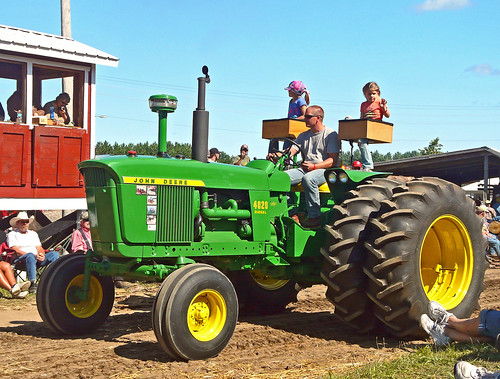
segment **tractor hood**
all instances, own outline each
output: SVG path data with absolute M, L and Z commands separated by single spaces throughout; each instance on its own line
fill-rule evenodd
M 274 169 L 274 164 L 265 160 L 258 160 L 250 162 L 247 166 L 237 166 L 219 163 L 205 163 L 194 160 L 186 159 L 160 158 L 149 156 L 140 156 L 131 155 L 127 156 L 110 156 L 81 162 L 78 166 L 86 178 L 92 172 L 92 168 L 103 170 L 118 184 L 174 185 L 227 189 L 290 191 L 290 180 L 287 174 Z

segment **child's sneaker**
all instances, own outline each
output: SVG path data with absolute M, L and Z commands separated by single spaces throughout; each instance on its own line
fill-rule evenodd
M 431 337 L 433 341 L 436 346 L 443 346 L 448 344 L 452 341 L 449 337 L 444 334 L 444 330 L 445 326 L 444 324 L 440 324 L 436 322 L 429 318 L 430 317 L 423 313 L 420 319 L 420 323 L 422 327 Z
M 26 282 L 19 283 L 19 286 L 21 290 L 21 292 L 26 291 L 28 291 L 31 285 L 31 281 L 24 281 Z
M 430 318 L 440 324 L 446 324 L 450 316 L 455 316 L 451 313 L 446 311 L 446 310 L 442 305 L 435 301 L 430 301 L 428 304 L 428 311 Z
M 27 291 L 21 291 L 23 292 L 19 292 L 17 295 L 13 295 L 13 298 L 19 299 L 23 299 L 27 296 L 29 292 Z
M 18 283 L 17 283 L 13 286 L 12 286 L 10 291 L 13 297 L 17 296 L 21 291 L 21 289 Z
M 482 367 L 477 367 L 465 361 L 460 361 L 455 364 L 454 369 L 454 377 L 457 379 L 496 379 L 500 378 L 500 374 L 498 371 L 494 372 L 488 371 Z

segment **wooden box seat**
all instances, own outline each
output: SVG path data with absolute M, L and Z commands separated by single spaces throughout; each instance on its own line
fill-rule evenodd
M 301 133 L 309 129 L 305 126 L 305 121 L 303 120 L 291 119 L 286 118 L 282 119 L 263 120 L 262 133 L 262 139 L 283 138 L 288 138 L 295 139 Z
M 370 144 L 379 143 L 392 143 L 393 125 L 394 124 L 378 120 L 366 119 L 351 119 L 347 120 L 339 120 L 339 139 L 344 140 L 356 140 L 362 138 L 368 139 Z

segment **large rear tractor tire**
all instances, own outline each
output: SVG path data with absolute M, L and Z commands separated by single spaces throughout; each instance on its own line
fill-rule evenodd
M 229 279 L 221 272 L 215 268 L 204 264 L 191 264 L 173 273 L 174 277 L 170 281 L 166 280 L 162 286 L 153 307 L 153 327 L 156 335 L 161 345 L 169 356 L 177 360 L 200 360 L 216 356 L 225 348 L 233 334 L 238 319 L 238 302 L 236 293 Z
M 260 269 L 244 271 L 234 271 L 229 273 L 228 276 L 235 287 L 239 302 L 241 315 L 267 315 L 280 313 L 284 311 L 287 305 L 297 301 L 297 295 L 300 287 L 292 280 L 286 279 L 277 279 L 263 273 Z
M 481 232 L 481 220 L 476 216 L 474 205 L 461 188 L 453 184 L 437 178 L 420 178 L 407 183 L 408 191 L 395 194 L 391 199 L 383 202 L 377 218 L 371 221 L 371 232 L 370 241 L 365 244 L 369 252 L 364 270 L 369 278 L 368 294 L 375 306 L 375 316 L 385 324 L 386 329 L 392 334 L 399 337 L 410 336 L 420 336 L 422 332 L 418 325 L 419 316 L 427 311 L 427 303 L 432 300 L 437 301 L 458 317 L 468 317 L 478 305 L 478 299 L 482 290 L 486 261 L 484 257 L 486 244 Z
M 394 192 L 403 186 L 401 182 L 384 178 L 377 178 L 347 193 L 346 199 L 341 205 L 335 205 L 333 209 L 335 222 L 325 226 L 327 233 L 327 240 L 320 253 L 325 257 L 321 275 L 328 287 L 326 296 L 335 306 L 334 314 L 340 319 L 361 333 L 372 330 L 376 326 L 373 314 L 372 304 L 366 295 L 367 279 L 362 270 L 366 255 L 365 245 L 367 221 L 379 210 L 381 201 L 391 198 Z
M 82 290 L 86 255 L 74 254 L 61 257 L 51 265 L 42 276 L 37 293 L 37 306 L 41 317 L 51 329 L 57 333 L 73 335 L 90 333 L 104 323 L 111 311 L 114 300 L 114 285 L 111 277 L 103 277 L 91 272 L 89 293 L 86 300 L 81 300 L 77 293 Z

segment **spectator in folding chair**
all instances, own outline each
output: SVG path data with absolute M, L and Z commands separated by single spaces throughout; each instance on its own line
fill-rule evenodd
M 85 253 L 89 250 L 93 249 L 92 245 L 88 212 L 81 212 L 80 219 L 79 228 L 73 231 L 71 242 L 72 248 L 72 253 Z
M 6 261 L 0 261 L 0 287 L 10 292 L 12 298 L 23 299 L 28 295 L 28 290 L 31 284 L 29 281 L 27 281 L 20 283 L 16 282 L 14 273 L 12 269 L 11 264 Z M 6 247 L 6 243 L 1 243 L 0 250 L 2 250 Z M 2 259 L 8 255 L 3 255 L 3 251 L 2 252 Z
M 37 289 L 36 278 L 37 267 L 46 266 L 58 259 L 60 254 L 56 251 L 45 251 L 42 246 L 38 234 L 34 231 L 29 229 L 29 224 L 33 221 L 34 217 L 28 217 L 27 212 L 21 211 L 18 215 L 10 220 L 10 225 L 15 229 L 7 235 L 7 243 L 10 248 L 14 250 L 17 256 L 13 263 L 25 263 L 28 279 L 31 283 L 28 293 L 36 293 Z

